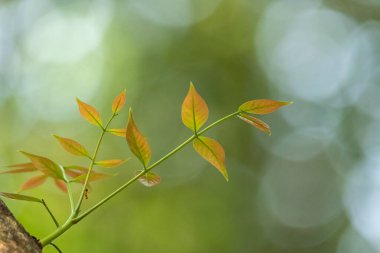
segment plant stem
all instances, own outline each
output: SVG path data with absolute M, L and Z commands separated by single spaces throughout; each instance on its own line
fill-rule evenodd
M 106 124 L 104 128 L 102 126 L 102 131 L 97 143 L 94 153 L 91 159 L 91 161 L 83 187 L 77 204 L 74 210 L 75 215 L 74 216 L 74 217 L 79 213 L 81 205 L 83 201 L 86 191 L 89 181 L 91 173 L 96 161 L 97 156 L 101 143 L 109 125 L 113 119 L 116 115 L 115 112 L 110 118 Z
M 76 223 L 78 222 L 91 213 L 99 207 L 101 206 L 124 189 L 134 182 L 139 178 L 160 164 L 180 150 L 189 143 L 200 135 L 204 133 L 215 126 L 232 117 L 240 113 L 239 111 L 232 113 L 216 121 L 197 133 L 195 136 L 195 134 L 182 143 L 167 154 L 157 161 L 143 170 L 134 177 L 124 184 L 117 189 L 102 200 L 86 211 L 82 214 L 72 220 Z
M 41 199 L 42 203 L 43 204 L 45 208 L 48 212 L 51 217 L 57 228 L 59 227 L 59 223 L 58 222 L 51 211 L 48 207 L 46 203 L 43 199 Z
M 139 173 L 131 179 L 122 185 L 103 199 L 80 215 L 79 214 L 79 209 L 83 199 L 91 171 L 94 165 L 95 161 L 99 148 L 101 142 L 109 124 L 115 115 L 113 115 L 106 125 L 106 127 L 102 129 L 102 133 L 100 137 L 93 156 L 86 179 L 79 201 L 74 213 L 72 214 L 64 224 L 51 234 L 39 241 L 43 247 L 49 244 L 54 240 L 61 235 L 71 227 L 80 221 L 88 215 L 104 204 L 134 182 L 139 178 L 163 162 L 167 159 L 172 156 L 200 135 L 204 133 L 217 125 L 230 118 L 239 114 L 241 112 L 237 111 L 226 116 L 218 120 L 204 128 L 204 129 L 193 135 L 171 151 L 151 165 L 145 168 Z

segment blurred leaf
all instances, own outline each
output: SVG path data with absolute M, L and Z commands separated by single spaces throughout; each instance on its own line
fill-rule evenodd
M 193 141 L 193 146 L 197 153 L 219 170 L 225 178 L 227 182 L 228 180 L 228 176 L 225 164 L 225 155 L 223 147 L 215 140 L 212 139 L 207 137 L 200 136 Z
M 13 169 L 2 171 L 0 171 L 0 174 L 12 174 L 21 173 L 37 171 L 37 168 L 32 164 L 34 163 L 21 163 L 23 164 L 18 164 L 6 166 L 9 168 L 15 168 Z
M 85 103 L 79 99 L 77 98 L 76 100 L 77 102 L 80 114 L 88 121 L 91 123 L 100 127 L 103 128 L 102 123 L 102 121 L 100 115 L 95 108 L 90 105 Z
M 111 159 L 113 160 L 108 160 L 98 161 L 94 164 L 105 168 L 111 168 L 119 166 L 128 160 L 115 159 Z
M 55 179 L 54 182 L 55 184 L 58 188 L 59 189 L 65 193 L 67 193 L 67 186 L 65 182 L 63 180 Z
M 106 131 L 116 136 L 124 137 L 125 139 L 126 135 L 126 128 L 122 129 L 110 129 Z
M 240 119 L 247 123 L 252 125 L 253 126 L 266 133 L 269 135 L 271 135 L 271 131 L 269 125 L 267 124 L 263 121 L 259 119 L 246 114 L 239 114 L 241 115 L 237 115 Z
M 60 143 L 63 148 L 70 153 L 74 155 L 87 157 L 91 159 L 91 158 L 88 152 L 84 146 L 74 140 L 67 138 L 62 137 L 55 135 L 53 135 Z
M 17 200 L 21 200 L 35 202 L 43 203 L 43 201 L 42 200 L 35 197 L 30 196 L 26 195 L 12 193 L 0 192 L 0 196 L 2 196 L 8 198 Z
M 126 101 L 126 89 L 124 89 L 114 100 L 112 106 L 112 112 L 115 114 L 119 112 L 122 108 L 124 105 Z
M 126 139 L 130 149 L 133 154 L 141 161 L 145 168 L 147 166 L 151 157 L 151 152 L 150 147 L 146 139 L 137 128 L 133 119 L 132 112 L 130 109 L 129 114 L 129 118 L 127 126 L 127 130 Z
M 208 109 L 207 105 L 205 101 L 198 93 L 192 83 L 190 83 L 190 87 L 188 93 L 185 98 L 182 105 L 182 120 L 184 125 L 195 132 L 197 132 L 200 127 L 207 121 L 208 117 Z
M 60 166 L 51 160 L 47 158 L 40 156 L 39 156 L 22 151 L 19 151 L 23 154 L 28 157 L 36 168 L 45 174 L 52 177 L 60 179 L 64 179 L 62 170 Z
M 161 180 L 160 176 L 157 175 L 153 173 L 149 172 L 145 173 L 145 174 L 138 178 L 139 182 L 145 186 L 150 187 L 152 187 L 158 184 Z M 136 175 L 142 172 L 141 170 L 136 172 Z
M 292 104 L 294 102 L 285 102 L 267 99 L 256 99 L 258 100 L 253 100 L 246 102 L 239 107 L 239 111 L 244 112 L 255 114 L 268 114 L 273 112 L 279 109 L 280 107 Z
M 33 177 L 28 180 L 21 186 L 21 190 L 19 191 L 23 191 L 38 187 L 39 186 L 43 184 L 46 181 L 47 177 L 46 175 L 41 175 Z
M 74 182 L 84 183 L 85 180 L 89 169 L 81 166 L 65 166 L 65 171 L 68 176 L 72 178 L 72 179 L 69 181 Z M 114 174 L 100 173 L 93 170 L 92 171 L 89 180 L 90 182 L 99 180 L 104 179 L 111 176 L 115 176 L 117 174 Z

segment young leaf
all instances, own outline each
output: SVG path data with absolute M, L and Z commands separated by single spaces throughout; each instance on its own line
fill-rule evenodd
M 192 83 L 190 83 L 190 87 L 188 93 L 183 101 L 181 114 L 184 125 L 195 132 L 197 132 L 202 125 L 207 121 L 208 117 L 208 109 L 207 105 L 205 101 L 199 94 Z
M 267 124 L 263 121 L 259 119 L 246 114 L 239 114 L 241 115 L 237 115 L 240 119 L 247 123 L 252 125 L 253 126 L 266 133 L 269 135 L 271 135 L 271 131 L 269 125 Z
M 258 100 L 253 100 L 246 102 L 239 107 L 239 111 L 244 112 L 255 114 L 268 114 L 273 112 L 279 109 L 280 107 L 292 104 L 294 102 L 285 102 L 267 99 L 256 99 Z
M 133 154 L 141 161 L 145 168 L 147 166 L 151 157 L 151 152 L 150 147 L 146 139 L 137 128 L 133 119 L 132 112 L 130 109 L 129 114 L 129 118 L 127 126 L 127 130 L 126 139 L 130 149 Z
M 111 168 L 119 166 L 125 162 L 126 162 L 126 160 L 116 159 L 111 159 L 113 160 L 108 160 L 98 161 L 94 164 L 105 168 Z
M 24 183 L 21 187 L 20 191 L 23 191 L 38 187 L 39 186 L 43 184 L 46 181 L 47 177 L 46 175 L 39 175 L 41 176 L 36 176 L 31 178 Z
M 12 199 L 18 200 L 22 200 L 26 201 L 35 202 L 43 203 L 42 200 L 35 197 L 30 196 L 26 195 L 11 193 L 4 192 L 0 192 L 0 196 Z
M 79 99 L 77 98 L 76 100 L 77 102 L 80 114 L 89 122 L 102 128 L 103 128 L 102 123 L 102 121 L 100 115 L 95 108 L 90 105 L 85 103 Z
M 115 114 L 119 112 L 122 108 L 124 105 L 126 101 L 126 89 L 124 89 L 114 100 L 112 106 L 112 112 Z
M 86 176 L 87 176 L 88 168 L 87 168 L 80 166 L 65 166 L 64 168 L 67 175 L 74 179 L 69 180 L 72 182 L 77 182 L 84 183 Z M 100 180 L 105 178 L 107 177 L 114 176 L 117 174 L 112 174 L 100 173 L 93 170 L 92 171 L 89 180 L 90 182 Z
M 23 164 L 18 164 L 6 166 L 9 168 L 14 168 L 12 169 L 7 170 L 3 171 L 0 171 L 0 174 L 12 174 L 21 173 L 37 171 L 37 168 L 31 163 L 21 163 Z
M 62 180 L 55 179 L 54 182 L 55 184 L 58 188 L 59 189 L 65 193 L 67 193 L 67 188 L 66 183 Z
M 71 139 L 62 137 L 55 135 L 53 135 L 59 142 L 64 149 L 70 153 L 74 155 L 80 156 L 84 156 L 90 158 L 91 158 L 88 152 L 84 146 L 77 142 Z
M 145 173 L 145 174 L 138 178 L 139 182 L 145 186 L 150 187 L 152 187 L 158 184 L 161 180 L 160 176 L 157 175 L 153 173 L 149 172 Z M 138 171 L 137 170 L 136 175 L 142 172 L 143 171 Z
M 54 162 L 47 158 L 40 156 L 21 151 L 19 151 L 23 154 L 28 157 L 36 168 L 45 174 L 52 177 L 60 179 L 64 179 L 62 170 L 60 166 Z
M 198 138 L 193 141 L 193 146 L 197 153 L 201 156 L 221 172 L 224 177 L 225 177 L 226 181 L 228 181 L 228 176 L 225 164 L 225 155 L 223 147 L 215 140 L 212 139 L 207 137 L 199 136 Z
M 106 131 L 116 136 L 124 137 L 125 139 L 126 135 L 126 128 L 122 129 L 110 129 Z

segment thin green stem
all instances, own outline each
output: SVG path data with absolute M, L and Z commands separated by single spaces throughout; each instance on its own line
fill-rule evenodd
M 59 253 L 63 253 L 62 252 L 58 247 L 58 246 L 51 242 L 50 245 L 54 247 Z
M 167 159 L 185 146 L 194 139 L 197 137 L 193 135 L 166 155 L 153 164 L 145 168 L 139 173 L 131 179 L 117 189 L 102 200 L 86 211 L 73 220 L 75 224 L 76 223 L 78 222 L 101 206 L 105 203 L 124 189 L 134 182 L 139 178 Z
M 74 207 L 75 207 L 73 195 L 72 189 L 70 181 L 66 181 L 66 183 L 69 199 L 71 211 L 71 213 L 72 215 L 75 211 Z
M 55 239 L 61 235 L 71 227 L 80 221 L 88 215 L 107 202 L 117 194 L 137 180 L 142 176 L 147 173 L 154 168 L 176 153 L 200 135 L 226 120 L 240 113 L 239 111 L 228 115 L 216 121 L 197 133 L 193 135 L 171 151 L 161 158 L 154 163 L 147 167 L 128 181 L 122 185 L 103 199 L 80 215 L 79 214 L 79 209 L 83 199 L 91 171 L 94 165 L 95 161 L 99 148 L 101 142 L 109 124 L 115 115 L 113 115 L 103 130 L 101 135 L 99 138 L 98 143 L 95 149 L 94 155 L 91 163 L 89 169 L 83 189 L 77 206 L 74 213 L 70 216 L 66 222 L 55 231 L 51 234 L 41 240 L 40 242 L 43 247 L 51 243 Z
M 135 176 L 106 197 L 102 200 L 86 211 L 82 214 L 72 220 L 76 223 L 78 222 L 108 201 L 124 189 L 134 182 L 139 178 L 160 164 L 180 150 L 185 146 L 196 138 L 200 135 L 219 124 L 228 119 L 239 114 L 239 110 L 222 118 L 216 121 L 197 133 L 195 136 L 195 134 L 182 143 L 167 154 L 157 161 L 151 165 L 147 167 Z
M 43 199 L 41 199 L 42 203 L 52 219 L 58 229 L 59 225 L 59 224 L 58 222 L 51 211 L 48 207 L 46 203 Z
M 91 159 L 91 163 L 90 163 L 86 178 L 83 186 L 81 194 L 80 193 L 79 199 L 75 208 L 74 211 L 75 214 L 74 217 L 79 213 L 81 205 L 85 196 L 92 170 L 95 164 L 98 152 L 104 136 L 107 131 L 108 126 L 116 115 L 117 114 L 113 114 L 110 118 L 106 124 L 104 128 L 102 126 L 102 131 L 97 143 L 94 153 Z

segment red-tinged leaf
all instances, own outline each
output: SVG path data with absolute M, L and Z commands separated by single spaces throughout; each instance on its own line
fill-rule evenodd
M 119 166 L 128 160 L 115 159 L 111 159 L 113 160 L 108 160 L 98 161 L 94 164 L 105 168 L 111 168 Z
M 138 179 L 140 183 L 147 187 L 152 187 L 156 185 L 161 182 L 161 177 L 153 173 L 149 172 L 146 173 L 140 177 Z M 141 173 L 143 171 L 138 171 L 137 170 L 136 175 Z
M 45 174 L 52 177 L 59 179 L 64 179 L 62 169 L 60 166 L 51 160 L 47 158 L 40 156 L 21 151 L 19 151 L 23 154 L 28 157 L 36 168 Z
M 72 182 L 77 182 L 84 183 L 86 176 L 87 176 L 88 168 L 87 168 L 80 166 L 66 166 L 65 169 L 66 174 L 73 179 L 69 180 Z M 115 176 L 116 174 L 99 173 L 99 172 L 92 170 L 89 180 L 90 182 L 99 180 L 104 179 L 111 176 Z
M 225 153 L 223 148 L 217 141 L 207 137 L 199 136 L 198 138 L 193 141 L 193 146 L 197 153 L 201 156 L 221 172 L 224 177 L 225 177 L 226 181 L 228 181 L 228 176 L 225 164 Z
M 47 177 L 46 175 L 38 175 L 40 176 L 33 177 L 28 180 L 21 186 L 21 190 L 19 191 L 23 191 L 38 187 L 39 186 L 41 185 L 46 181 Z
M 43 201 L 42 200 L 35 197 L 21 194 L 10 193 L 4 192 L 0 192 L 0 196 L 5 197 L 11 199 L 27 201 L 34 202 L 43 203 Z
M 133 154 L 141 161 L 145 168 L 147 166 L 151 157 L 151 152 L 150 147 L 146 139 L 141 133 L 136 126 L 134 121 L 133 119 L 132 112 L 130 109 L 129 114 L 129 118 L 127 126 L 127 130 L 126 139 L 130 149 Z
M 126 101 L 126 89 L 124 89 L 114 100 L 112 106 L 112 112 L 115 114 L 119 112 L 122 108 L 124 105 Z
M 66 183 L 62 180 L 55 179 L 54 182 L 57 187 L 62 191 L 65 193 L 67 193 L 67 188 Z
M 190 87 L 188 93 L 183 101 L 181 114 L 184 125 L 195 132 L 197 132 L 208 119 L 208 109 L 207 105 L 205 101 L 199 94 L 192 83 L 190 83 Z
M 80 156 L 84 156 L 90 158 L 91 158 L 88 152 L 85 147 L 76 141 L 71 139 L 62 137 L 55 135 L 53 135 L 59 142 L 64 149 L 70 153 L 74 155 Z
M 246 114 L 240 114 L 242 115 L 237 115 L 240 119 L 249 124 L 250 124 L 260 130 L 268 134 L 269 135 L 271 135 L 271 131 L 269 125 L 267 124 L 263 121 L 259 119 Z
M 246 102 L 239 107 L 239 111 L 244 112 L 255 114 L 268 114 L 273 112 L 284 106 L 292 104 L 294 102 L 285 102 L 267 99 L 256 99 L 258 100 L 253 100 Z
M 80 114 L 89 122 L 102 128 L 103 128 L 102 123 L 102 121 L 100 115 L 95 108 L 90 105 L 85 103 L 77 98 L 76 100 L 77 102 Z
M 124 137 L 125 139 L 126 135 L 126 128 L 122 129 L 110 129 L 106 131 L 116 136 Z
M 12 169 L 7 170 L 3 171 L 0 171 L 0 174 L 12 174 L 21 173 L 37 171 L 37 168 L 31 163 L 24 163 L 22 164 L 18 164 L 6 166 L 9 168 L 14 168 Z

